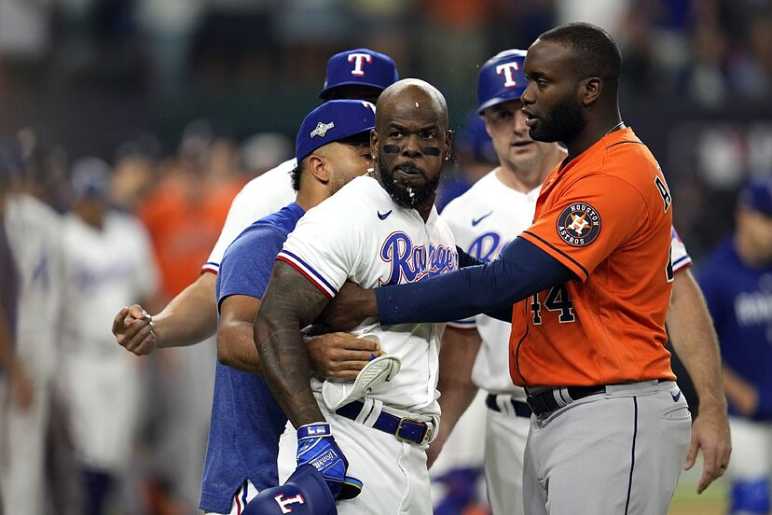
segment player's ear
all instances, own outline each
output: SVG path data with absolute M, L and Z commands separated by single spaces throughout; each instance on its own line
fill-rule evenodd
M 578 94 L 579 96 L 579 103 L 584 107 L 589 107 L 597 101 L 601 94 L 603 85 L 602 80 L 598 77 L 589 77 L 580 81 Z
M 375 161 L 377 158 L 378 134 L 376 129 L 372 129 L 370 133 L 370 148 L 371 156 Z
M 455 158 L 455 135 L 453 129 L 448 129 L 446 132 L 446 143 L 445 154 L 443 158 L 446 161 L 453 161 Z
M 330 180 L 331 172 L 328 161 L 325 157 L 320 154 L 312 153 L 308 159 L 308 171 L 317 180 L 323 184 L 328 184 Z
M 481 114 L 480 117 L 482 118 L 484 125 L 486 133 L 490 139 L 493 137 L 490 130 L 487 116 L 485 114 Z

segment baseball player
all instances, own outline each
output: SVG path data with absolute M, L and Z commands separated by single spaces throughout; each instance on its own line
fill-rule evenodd
M 219 312 L 218 348 L 226 349 L 228 360 L 217 364 L 210 432 L 203 477 L 200 508 L 208 513 L 241 514 L 245 505 L 260 491 L 278 485 L 277 466 L 279 438 L 288 420 L 259 375 L 261 368 L 253 338 L 252 324 L 257 314 L 277 252 L 304 213 L 332 194 L 353 178 L 366 172 L 370 165 L 369 132 L 374 127 L 375 106 L 367 101 L 334 100 L 323 104 L 306 116 L 297 133 L 296 158 L 299 165 L 293 172 L 293 184 L 297 191 L 297 200 L 277 212 L 254 223 L 239 236 L 227 250 L 219 270 L 217 285 L 217 304 Z M 347 352 L 345 363 L 349 368 L 357 362 L 365 363 L 377 347 L 365 351 Z M 332 375 L 336 380 L 357 377 L 350 375 Z M 242 370 L 227 365 L 234 361 Z
M 495 55 L 481 67 L 478 82 L 479 113 L 492 140 L 500 165 L 479 181 L 466 193 L 449 204 L 442 215 L 449 223 L 459 246 L 482 262 L 491 262 L 511 240 L 531 224 L 541 184 L 544 178 L 565 156 L 565 151 L 558 144 L 533 141 L 529 135 L 519 99 L 527 83 L 524 73 L 525 50 L 508 50 Z M 443 350 L 440 357 L 441 427 L 430 451 L 430 461 L 438 454 L 458 419 L 479 388 L 486 391 L 487 416 L 484 465 L 488 498 L 493 513 L 523 514 L 522 469 L 526 442 L 529 430 L 531 410 L 527 404 L 525 390 L 513 384 L 508 372 L 508 341 L 512 325 L 484 315 L 480 315 L 471 319 L 450 323 L 443 337 Z M 668 326 L 678 334 L 676 345 L 690 366 L 696 353 L 678 344 L 689 343 L 683 327 L 700 334 L 697 353 L 715 356 L 717 346 L 711 332 L 709 316 L 694 321 L 680 306 L 704 306 L 701 296 L 693 294 L 687 283 L 682 294 L 673 295 L 674 307 L 668 314 Z M 673 270 L 676 275 L 675 288 L 683 281 L 693 282 L 686 271 L 691 262 L 683 243 L 673 230 L 671 245 Z M 710 397 L 711 386 L 700 390 L 703 397 Z M 719 371 L 714 369 L 709 377 L 715 382 Z M 700 363 L 689 368 L 706 368 Z
M 138 304 L 118 311 L 112 328 L 118 343 L 137 355 L 148 354 L 158 347 L 186 346 L 198 343 L 214 334 L 216 327 L 215 284 L 220 262 L 227 247 L 250 224 L 294 201 L 295 195 L 289 174 L 296 168 L 295 159 L 290 159 L 247 183 L 234 199 L 219 237 L 197 280 L 173 299 L 160 313 L 150 316 Z M 329 60 L 323 89 L 319 97 L 323 99 L 346 98 L 374 101 L 382 90 L 397 80 L 399 76 L 395 63 L 388 55 L 365 48 L 359 48 L 334 54 Z
M 45 489 L 44 474 L 45 438 L 49 415 L 49 405 L 58 363 L 58 340 L 57 329 L 61 319 L 63 287 L 61 233 L 62 217 L 40 198 L 41 182 L 46 169 L 32 166 L 16 142 L 12 141 L 0 148 L 0 167 L 6 168 L 3 173 L 16 172 L 5 200 L 3 223 L 18 274 L 18 293 L 16 309 L 15 365 L 10 375 L 10 394 L 14 395 L 13 402 L 4 403 L 0 424 L 0 481 L 4 513 L 43 513 L 47 511 L 46 498 L 39 493 Z M 3 394 L 0 402 L 10 401 Z M 3 296 L 8 293 L 3 282 Z
M 622 56 L 606 31 L 587 24 L 568 24 L 543 33 L 529 49 L 524 66 L 528 83 L 521 99 L 530 135 L 535 141 L 562 141 L 569 155 L 545 180 L 536 203 L 534 223 L 500 252 L 499 258 L 487 265 L 469 268 L 419 283 L 364 290 L 352 286 L 325 315 L 336 325 L 375 316 L 385 325 L 452 320 L 482 312 L 512 321 L 509 366 L 513 383 L 526 387 L 527 401 L 533 413 L 525 454 L 523 488 L 526 514 L 611 513 L 660 514 L 666 512 L 689 448 L 691 419 L 683 396 L 675 385 L 665 341 L 665 320 L 673 279 L 671 257 L 672 198 L 662 173 L 650 152 L 620 118 L 617 95 Z M 718 430 L 709 436 L 721 442 L 707 482 L 717 477 L 728 462 L 730 448 Z
M 354 477 L 364 483 L 360 495 L 337 504 L 341 514 L 430 514 L 432 509 L 425 446 L 430 441 L 439 415 L 436 386 L 438 368 L 437 353 L 442 326 L 431 324 L 408 324 L 392 328 L 366 322 L 355 329 L 354 334 L 378 336 L 386 357 L 401 365 L 401 369 L 357 398 L 347 396 L 347 383 L 320 382 L 312 378 L 299 328 L 314 320 L 348 279 L 369 286 L 415 282 L 456 269 L 459 263 L 455 242 L 447 225 L 438 217 L 433 202 L 443 163 L 449 157 L 450 143 L 446 103 L 441 93 L 426 82 L 408 78 L 385 89 L 377 104 L 376 127 L 371 136 L 371 151 L 377 158 L 375 170 L 370 176 L 356 178 L 331 198 L 314 208 L 301 220 L 279 254 L 254 330 L 264 372 L 276 399 L 297 429 L 297 465 L 311 464 L 321 471 L 336 498 L 345 499 L 356 495 Z
M 736 231 L 711 254 L 699 269 L 698 276 L 719 336 L 724 364 L 724 377 L 727 396 L 729 400 L 733 441 L 733 455 L 728 474 L 731 480 L 730 497 L 730 514 L 767 514 L 772 510 L 770 499 L 770 479 L 772 475 L 772 378 L 770 371 L 772 364 L 772 177 L 751 180 L 741 193 L 736 214 Z
M 110 171 L 108 165 L 95 157 L 78 160 L 73 166 L 72 188 L 74 195 L 73 211 L 66 216 L 62 229 L 62 236 L 65 261 L 65 302 L 61 338 L 64 351 L 62 386 L 71 417 L 73 439 L 80 467 L 84 492 L 84 513 L 94 514 L 105 513 L 109 495 L 125 477 L 133 446 L 140 408 L 140 382 L 138 365 L 130 356 L 113 345 L 108 329 L 114 307 L 149 298 L 156 293 L 158 286 L 158 273 L 154 266 L 148 235 L 139 221 L 127 215 L 110 210 L 108 200 Z
M 531 224 L 541 181 L 567 154 L 557 143 L 536 142 L 530 138 L 519 99 L 527 83 L 523 71 L 526 52 L 522 50 L 508 50 L 495 55 L 480 68 L 478 79 L 478 113 L 482 116 L 500 165 L 478 181 L 466 193 L 449 203 L 441 215 L 450 225 L 459 247 L 482 262 L 489 262 L 496 258 L 504 246 Z M 443 350 L 440 357 L 440 404 L 442 411 L 440 430 L 430 449 L 430 462 L 439 453 L 455 424 L 480 388 L 487 391 L 484 449 L 484 467 L 489 504 L 494 514 L 522 514 L 522 465 L 531 412 L 527 404 L 525 391 L 513 384 L 508 372 L 508 342 L 511 324 L 483 315 L 449 324 L 443 337 Z

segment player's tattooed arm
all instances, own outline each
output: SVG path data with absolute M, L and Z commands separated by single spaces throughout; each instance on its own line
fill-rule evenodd
M 309 387 L 312 373 L 308 352 L 303 340 L 301 329 L 317 318 L 329 301 L 318 289 L 296 270 L 281 261 L 277 261 L 274 266 L 269 286 L 254 324 L 254 337 L 262 365 L 264 376 L 277 401 L 295 427 L 325 420 Z
M 247 295 L 232 295 L 225 298 L 220 304 L 220 319 L 217 332 L 217 353 L 219 363 L 244 371 L 262 375 L 263 371 L 260 358 L 254 340 L 253 324 L 260 308 L 261 299 Z M 314 375 L 323 379 L 346 380 L 354 380 L 359 372 L 372 358 L 381 354 L 379 342 L 368 339 L 358 338 L 347 333 L 330 333 L 304 339 L 309 354 Z

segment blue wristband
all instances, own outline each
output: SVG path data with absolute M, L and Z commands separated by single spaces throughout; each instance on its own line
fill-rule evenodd
M 321 437 L 332 436 L 330 425 L 325 422 L 316 422 L 300 426 L 297 430 L 297 436 L 298 440 L 306 438 L 317 438 Z

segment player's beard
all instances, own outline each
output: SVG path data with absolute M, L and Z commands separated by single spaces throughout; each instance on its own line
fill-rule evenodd
M 378 167 L 381 177 L 381 184 L 395 202 L 402 207 L 411 208 L 415 208 L 428 200 L 435 192 L 439 182 L 439 175 L 433 179 L 429 179 L 424 172 L 424 171 L 410 164 L 403 164 L 392 168 L 386 165 L 382 152 L 379 152 L 378 161 Z M 422 185 L 407 185 L 394 177 L 394 172 L 400 168 L 419 174 L 423 177 Z
M 556 105 L 554 109 L 549 113 L 547 117 L 540 118 L 537 124 L 529 130 L 529 134 L 533 140 L 544 142 L 566 142 L 573 141 L 584 128 L 586 123 L 582 115 L 580 106 L 569 97 L 562 102 Z

